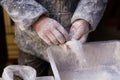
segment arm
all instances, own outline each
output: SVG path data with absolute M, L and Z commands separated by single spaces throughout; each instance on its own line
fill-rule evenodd
M 15 23 L 17 27 L 16 28 L 20 28 L 20 32 L 18 29 L 16 29 L 16 34 L 15 32 L 16 38 L 16 42 L 19 48 L 23 51 L 29 53 L 38 57 L 43 58 L 43 56 L 46 56 L 45 51 L 48 46 L 48 45 L 45 44 L 47 43 L 48 44 L 50 45 L 53 44 L 58 44 L 63 43 L 67 40 L 68 34 L 66 30 L 56 21 L 55 20 L 45 16 L 48 12 L 44 7 L 33 0 L 2 0 L 0 2 L 3 7 L 4 8 Z M 34 30 L 31 29 L 35 28 L 34 29 Z
M 46 42 L 46 43 L 50 45 L 53 44 L 60 44 L 64 43 L 67 39 L 67 35 L 68 35 L 66 30 L 56 21 L 53 19 L 47 18 L 49 17 L 43 16 L 47 14 L 47 10 L 44 7 L 33 0 L 23 0 L 19 1 L 15 0 L 17 1 L 11 0 L 2 0 L 1 3 L 3 7 L 8 13 L 9 15 L 16 24 L 16 26 L 17 26 L 22 30 L 28 30 L 26 29 L 30 30 L 32 27 L 31 28 L 31 24 L 41 39 Z M 34 23 L 36 24 L 33 24 Z
M 103 14 L 106 7 L 107 1 L 108 0 L 81 0 L 78 4 L 76 11 L 75 11 L 73 16 L 71 20 L 72 23 L 77 20 L 80 19 L 84 19 L 85 20 L 90 24 L 92 32 L 94 29 L 95 31 L 95 29 L 101 18 Z
M 96 29 L 96 27 L 100 20 L 103 14 L 106 7 L 107 1 L 108 0 L 81 0 L 78 4 L 77 9 L 75 11 L 73 16 L 71 20 L 72 26 L 70 32 L 70 36 L 72 33 L 72 38 L 74 38 L 83 42 L 85 42 L 87 38 L 89 32 L 90 32 Z M 75 33 L 73 35 L 73 32 L 77 32 Z
M 0 2 L 2 6 L 7 12 L 8 14 L 15 23 L 17 27 L 18 26 L 21 30 L 24 30 L 29 29 L 32 24 L 42 15 L 46 15 L 47 14 L 47 10 L 41 5 L 35 1 L 33 0 L 0 0 Z
M 19 48 L 21 50 L 27 53 L 29 53 L 33 55 L 41 58 L 41 54 L 45 53 L 44 52 L 39 50 L 38 47 L 39 47 L 43 47 L 41 48 L 45 50 L 46 44 L 43 43 L 42 42 L 41 39 L 38 39 L 38 35 L 37 34 L 32 28 L 32 24 L 38 20 L 38 18 L 42 16 L 42 15 L 46 15 L 48 12 L 43 6 L 36 2 L 34 1 L 36 0 L 0 0 L 0 3 L 1 5 L 15 23 L 16 27 L 15 32 L 15 41 Z M 42 43 L 40 43 L 37 42 L 41 42 Z M 37 45 L 39 44 L 39 46 Z

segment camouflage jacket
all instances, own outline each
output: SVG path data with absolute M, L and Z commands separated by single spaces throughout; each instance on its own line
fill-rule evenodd
M 31 26 L 40 16 L 44 14 L 48 14 L 49 17 L 53 18 L 62 24 L 65 28 L 65 29 L 69 30 L 71 23 L 78 19 L 83 19 L 87 21 L 91 24 L 91 30 L 95 30 L 95 29 L 103 14 L 107 3 L 107 0 L 35 0 L 37 1 L 31 0 L 0 0 L 1 4 L 6 11 L 7 11 L 9 15 L 16 24 L 15 33 L 15 40 L 19 48 L 25 52 L 30 53 L 35 56 L 40 58 L 47 59 L 47 55 L 45 51 L 49 46 L 41 40 L 35 31 Z

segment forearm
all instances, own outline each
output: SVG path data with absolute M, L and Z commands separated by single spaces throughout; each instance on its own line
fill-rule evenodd
M 15 42 L 20 50 L 24 51 L 24 52 L 35 56 L 42 59 L 47 60 L 46 55 L 47 55 L 45 51 L 46 51 L 46 50 L 49 46 L 41 39 L 39 37 L 37 33 L 35 32 L 37 31 L 29 31 L 31 30 L 28 31 L 24 30 L 26 31 L 22 31 L 17 27 L 15 27 Z
M 41 15 L 46 14 L 47 14 L 47 10 L 41 5 L 35 1 L 33 0 L 20 0 L 22 1 L 14 0 L 0 0 L 0 2 L 2 6 L 7 12 L 8 14 L 15 23 L 17 27 L 18 26 L 21 30 L 23 30 L 31 28 L 31 26 Z
M 44 50 L 47 48 L 43 46 L 48 46 L 45 43 L 41 42 L 41 40 L 38 36 L 36 32 L 37 31 L 32 30 L 31 32 L 32 26 L 31 26 L 36 20 L 37 22 L 38 18 L 45 14 L 46 15 L 48 13 L 46 9 L 44 7 L 33 0 L 0 0 L 0 2 L 2 6 L 7 12 L 8 14 L 15 23 L 16 24 L 15 31 L 15 37 L 16 43 L 20 49 L 33 55 L 40 58 L 44 58 L 40 56 L 42 55 L 43 57 L 45 54 L 37 48 L 35 47 L 38 47 Z M 39 45 L 36 44 L 39 43 Z
M 95 30 L 95 29 L 101 18 L 103 14 L 106 7 L 107 1 L 108 0 L 81 0 L 79 3 L 77 8 L 71 20 L 72 23 L 77 20 L 80 19 L 86 20 L 88 23 L 89 21 L 89 23 L 91 27 L 90 27 L 92 31 Z

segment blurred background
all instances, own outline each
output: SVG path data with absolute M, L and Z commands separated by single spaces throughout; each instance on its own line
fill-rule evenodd
M 97 41 L 114 40 L 120 40 L 120 0 L 109 0 L 109 2 L 106 10 L 104 15 L 97 28 L 94 32 L 90 33 L 89 38 L 88 36 L 88 41 Z M 18 52 L 19 52 L 17 47 L 15 43 L 14 42 L 14 24 L 9 17 L 5 11 L 0 7 L 0 77 L 4 67 L 11 64 L 17 64 Z

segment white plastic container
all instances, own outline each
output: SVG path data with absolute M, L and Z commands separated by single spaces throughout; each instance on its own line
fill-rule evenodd
M 57 67 L 61 80 L 120 80 L 120 73 L 120 42 L 118 41 L 105 41 L 103 42 L 95 42 L 87 43 L 82 45 L 83 50 L 82 52 L 84 52 L 84 58 L 86 59 L 86 63 L 81 64 L 82 67 L 78 66 L 77 63 L 78 62 L 77 59 L 78 59 L 77 56 L 74 56 L 75 54 L 71 52 L 67 53 L 61 47 L 57 46 L 52 47 L 48 49 L 48 55 L 51 56 L 54 62 Z M 79 53 L 77 54 L 81 54 L 81 52 L 77 52 Z M 71 46 L 75 47 L 74 45 Z M 79 44 L 78 42 L 77 46 Z M 51 65 L 52 67 L 52 64 Z
M 78 66 L 77 63 L 78 58 L 75 54 L 71 52 L 67 53 L 61 47 L 57 46 L 51 47 L 47 50 L 48 54 L 48 55 L 50 62 L 54 75 L 55 76 L 47 76 L 36 78 L 36 80 L 120 80 L 120 42 L 118 41 L 105 41 L 103 42 L 94 42 L 83 44 L 82 47 L 83 48 L 82 53 L 84 53 L 84 57 L 86 61 L 86 64 L 81 64 L 82 67 Z M 79 51 L 78 54 L 81 54 Z M 14 69 L 13 67 L 12 69 Z M 74 45 L 73 46 L 74 48 Z

